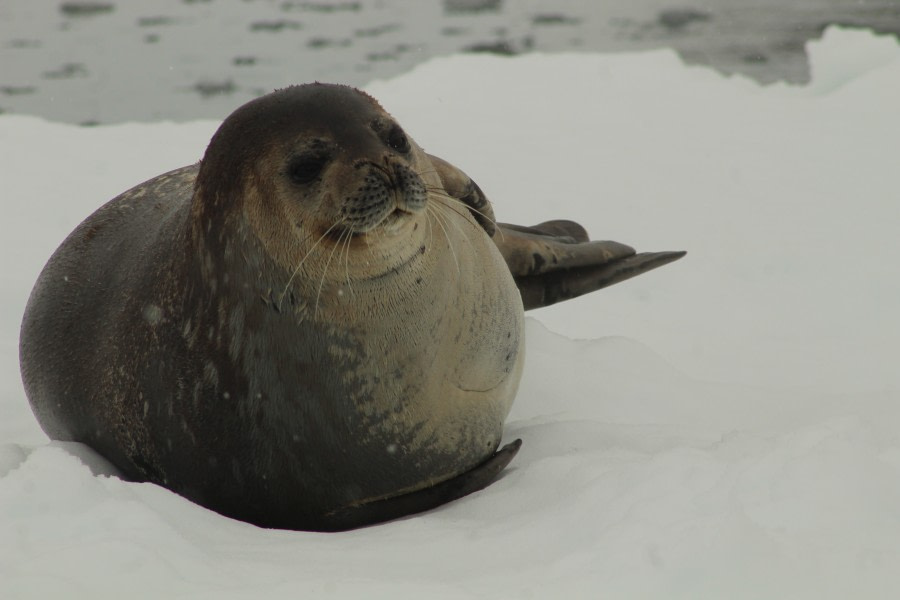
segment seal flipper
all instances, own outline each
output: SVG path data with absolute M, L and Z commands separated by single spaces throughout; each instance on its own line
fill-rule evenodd
M 477 184 L 462 171 L 447 161 L 433 155 L 427 155 L 440 179 L 444 189 L 448 197 L 460 202 L 467 207 L 478 224 L 486 231 L 489 236 L 493 236 L 497 226 L 492 206 L 483 192 Z
M 681 258 L 686 252 L 636 253 L 632 247 L 613 241 L 590 241 L 583 227 L 573 221 L 547 221 L 532 227 L 507 224 L 499 224 L 493 239 L 509 268 L 521 295 L 525 310 L 547 306 L 607 287 Z
M 513 231 L 546 237 L 550 236 L 560 243 L 578 243 L 590 241 L 589 236 L 585 228 L 578 223 L 570 220 L 550 220 L 534 226 L 524 226 L 507 223 L 498 223 L 497 225 L 504 231 Z
M 493 240 L 504 259 L 519 289 L 525 310 L 547 306 L 607 287 L 681 258 L 686 252 L 636 253 L 632 247 L 612 241 L 591 241 L 584 227 L 574 221 L 564 220 L 551 220 L 531 227 L 496 222 L 491 204 L 477 184 L 457 167 L 434 155 L 427 155 L 442 184 L 445 197 L 459 202 L 468 208 L 475 219 Z
M 520 292 L 525 310 L 547 306 L 607 287 L 674 261 L 684 256 L 686 251 L 635 254 L 612 262 L 591 266 L 556 270 L 537 275 L 529 275 L 513 277 Z
M 402 495 L 340 508 L 325 514 L 319 529 L 323 531 L 341 531 L 378 523 L 426 511 L 457 499 L 487 487 L 512 460 L 521 446 L 521 439 L 517 439 L 503 447 L 482 463 L 470 470 L 455 477 L 424 489 Z
M 531 276 L 581 267 L 593 267 L 606 264 L 635 255 L 635 250 L 627 245 L 612 241 L 577 241 L 583 237 L 567 234 L 561 236 L 548 233 L 536 226 L 532 227 L 511 226 L 506 224 L 500 224 L 493 239 L 514 277 Z

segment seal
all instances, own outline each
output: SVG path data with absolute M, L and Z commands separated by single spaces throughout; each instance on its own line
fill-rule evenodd
M 133 480 L 154 482 L 224 515 L 266 527 L 329 531 L 347 529 L 423 511 L 485 487 L 504 469 L 519 447 L 518 439 L 498 451 L 504 421 L 517 390 L 524 358 L 523 311 L 589 292 L 679 258 L 683 253 L 642 254 L 615 242 L 590 242 L 580 225 L 558 220 L 531 227 L 496 224 L 490 203 L 476 183 L 451 164 L 425 153 L 374 99 L 348 86 L 310 84 L 286 88 L 247 103 L 228 117 L 214 135 L 201 162 L 156 177 L 118 196 L 91 215 L 56 250 L 37 280 L 25 311 L 20 338 L 20 361 L 25 390 L 40 425 L 52 439 L 83 442 L 101 453 Z

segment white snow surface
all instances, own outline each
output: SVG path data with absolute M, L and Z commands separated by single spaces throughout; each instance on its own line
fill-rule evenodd
M 809 47 L 814 73 L 809 87 L 769 86 L 682 65 L 671 51 L 626 55 L 452 56 L 367 88 L 425 148 L 467 170 L 493 201 L 500 220 L 525 224 L 563 217 L 579 220 L 598 238 L 622 241 L 643 250 L 689 250 L 686 259 L 593 295 L 529 314 L 526 372 L 504 436 L 524 439 L 523 449 L 502 478 L 485 490 L 429 513 L 348 533 L 332 534 L 264 530 L 209 512 L 155 485 L 124 482 L 84 446 L 49 442 L 34 421 L 20 382 L 17 359 L 18 327 L 28 294 L 44 262 L 69 231 L 100 204 L 142 180 L 200 159 L 217 122 L 131 124 L 84 129 L 16 115 L 0 116 L 0 179 L 3 197 L 0 245 L 0 594 L 1 598 L 492 598 L 896 598 L 900 584 L 900 162 L 900 48 L 894 39 L 834 28 Z

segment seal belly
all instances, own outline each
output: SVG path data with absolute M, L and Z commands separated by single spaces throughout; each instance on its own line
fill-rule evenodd
M 417 306 L 414 312 L 385 319 L 390 327 L 373 335 L 372 322 L 367 323 L 365 358 L 361 363 L 353 388 L 366 391 L 359 405 L 366 417 L 360 434 L 396 475 L 396 489 L 379 491 L 372 496 L 402 493 L 426 487 L 469 470 L 490 456 L 500 443 L 503 423 L 515 396 L 524 363 L 524 328 L 520 294 L 498 250 L 480 227 L 466 223 L 461 226 L 470 232 L 468 239 L 454 239 L 452 254 L 447 246 L 432 249 L 437 264 L 424 265 L 423 270 L 433 275 L 421 277 L 416 270 L 408 277 L 421 282 L 411 290 L 415 298 L 400 297 L 386 306 Z M 450 271 L 455 277 L 442 276 Z

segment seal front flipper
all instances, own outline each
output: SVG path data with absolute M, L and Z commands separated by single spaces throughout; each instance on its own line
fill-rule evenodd
M 322 521 L 322 531 L 341 531 L 378 523 L 426 511 L 478 491 L 490 485 L 515 456 L 522 444 L 521 438 L 506 445 L 476 467 L 460 475 L 427 488 L 398 496 L 381 499 L 345 507 L 327 513 Z
M 467 207 L 475 219 L 491 237 L 495 234 L 497 224 L 491 204 L 484 193 L 476 183 L 462 171 L 450 163 L 436 156 L 428 154 L 429 161 L 440 178 L 444 191 L 447 195 L 447 200 L 460 202 Z

